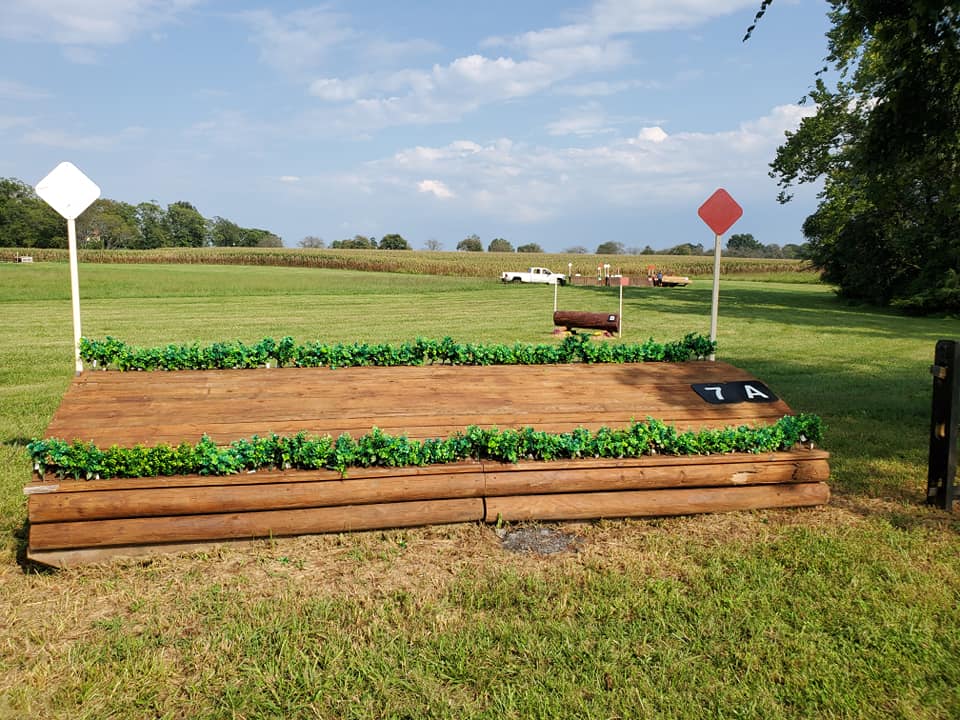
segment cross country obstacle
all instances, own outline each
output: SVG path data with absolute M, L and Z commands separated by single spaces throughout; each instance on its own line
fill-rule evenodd
M 85 480 L 37 474 L 24 490 L 28 497 L 28 559 L 59 567 L 167 552 L 193 551 L 219 543 L 308 534 L 407 527 L 441 523 L 641 517 L 817 505 L 828 501 L 829 454 L 807 446 L 780 452 L 624 458 L 580 458 L 509 463 L 474 460 L 422 467 L 350 468 L 346 476 L 332 470 L 265 470 L 232 474 Z M 447 437 L 467 427 L 532 428 L 554 433 L 629 426 L 633 418 L 655 417 L 681 430 L 771 424 L 793 411 L 773 395 L 741 401 L 725 390 L 724 399 L 737 401 L 717 404 L 716 388 L 765 387 L 750 375 L 724 362 L 584 364 L 537 366 L 462 366 L 314 368 L 148 372 L 87 371 L 74 378 L 45 436 L 75 439 L 101 447 L 194 443 L 205 433 L 220 447 L 251 436 L 310 434 L 358 437 L 376 426 L 386 433 L 418 439 Z M 699 395 L 692 387 L 706 384 L 708 391 Z

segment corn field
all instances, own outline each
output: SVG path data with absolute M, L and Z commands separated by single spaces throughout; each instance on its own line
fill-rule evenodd
M 596 276 L 600 265 L 609 264 L 611 273 L 646 278 L 648 265 L 667 274 L 701 277 L 712 276 L 713 256 L 641 255 L 607 255 L 548 253 L 494 253 L 369 250 L 260 248 L 165 248 L 151 250 L 79 250 L 79 261 L 87 263 L 123 264 L 205 264 L 283 266 L 467 277 L 498 277 L 501 272 L 521 270 L 529 266 L 543 266 L 560 273 Z M 780 259 L 721 258 L 721 275 L 781 275 L 815 283 L 820 276 L 805 261 Z M 67 262 L 68 254 L 66 249 L 18 248 L 0 248 L 0 261 L 12 262 L 17 255 L 30 254 L 36 262 Z

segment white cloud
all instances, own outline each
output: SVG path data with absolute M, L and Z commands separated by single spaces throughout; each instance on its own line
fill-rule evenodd
M 343 80 L 336 78 L 321 78 L 313 81 L 310 85 L 309 92 L 322 100 L 332 102 L 341 102 L 359 99 L 365 87 L 366 81 L 359 77 L 348 80 Z
M 51 96 L 47 91 L 36 88 L 30 87 L 19 82 L 0 79 L 0 98 L 19 101 L 26 101 L 47 99 Z
M 533 56 L 541 56 L 554 50 L 603 42 L 618 35 L 691 28 L 716 17 L 728 14 L 738 9 L 756 6 L 755 0 L 598 0 L 574 22 L 563 26 L 528 32 L 512 37 L 497 37 L 488 39 L 487 44 L 504 44 L 521 48 Z
M 411 124 L 424 124 L 454 121 L 484 105 L 534 95 L 577 73 L 613 66 L 623 62 L 626 47 L 617 43 L 603 47 L 571 49 L 569 53 L 545 60 L 518 60 L 503 56 L 493 58 L 478 54 L 460 57 L 445 65 L 436 64 L 429 70 L 404 70 L 386 73 L 359 75 L 346 78 L 325 77 L 312 81 L 310 93 L 329 103 L 344 103 L 334 118 L 341 128 L 353 131 Z
M 233 110 L 224 110 L 215 113 L 204 120 L 193 123 L 184 133 L 187 138 L 199 138 L 209 145 L 231 148 L 241 148 L 248 151 L 253 151 L 264 146 L 273 139 L 290 132 L 285 123 L 274 125 L 262 120 L 253 119 L 249 113 Z
M 662 85 L 659 81 L 594 81 L 590 82 L 573 84 L 558 87 L 556 93 L 581 97 L 593 97 L 610 96 L 636 88 L 656 89 Z
M 597 103 L 589 103 L 568 115 L 547 125 L 547 130 L 550 135 L 557 136 L 573 135 L 584 137 L 614 132 L 613 128 L 609 126 L 607 116 Z
M 415 38 L 396 42 L 355 30 L 347 15 L 324 6 L 303 9 L 280 15 L 266 9 L 240 13 L 237 17 L 251 27 L 253 42 L 259 47 L 263 61 L 282 72 L 298 75 L 306 71 L 314 71 L 328 64 L 335 50 L 338 61 L 347 56 L 351 65 L 395 65 L 403 58 L 436 50 L 438 46 L 428 41 Z
M 4 0 L 0 5 L 0 37 L 18 41 L 50 42 L 70 46 L 100 46 L 124 43 L 137 34 L 174 21 L 199 0 L 87 0 L 80 2 L 73 0 Z
M 262 59 L 270 65 L 282 71 L 295 72 L 321 65 L 331 49 L 353 37 L 355 33 L 347 24 L 346 16 L 325 8 L 319 7 L 295 11 L 286 15 L 278 16 L 269 10 L 259 10 L 241 13 L 238 17 L 252 27 L 254 43 L 259 46 Z
M 61 51 L 64 57 L 69 61 L 75 64 L 88 65 L 93 65 L 98 63 L 99 59 L 97 52 L 90 48 L 72 45 L 62 47 Z
M 438 180 L 424 180 L 417 183 L 417 188 L 419 192 L 432 194 L 438 198 L 443 199 L 449 199 L 455 196 L 453 192 L 442 182 Z
M 279 177 L 280 182 L 285 183 L 297 183 L 302 179 L 298 176 L 290 175 L 284 175 Z
M 665 141 L 668 137 L 667 133 L 661 128 L 657 126 L 653 127 L 643 127 L 638 134 L 637 139 L 640 141 L 644 141 L 658 143 Z
M 483 46 L 507 46 L 512 52 L 497 54 L 469 54 L 426 68 L 369 71 L 352 75 L 326 74 L 309 82 L 309 93 L 322 101 L 339 105 L 332 121 L 325 124 L 358 133 L 390 126 L 452 122 L 486 105 L 532 96 L 548 90 L 580 96 L 612 95 L 636 87 L 657 87 L 657 81 L 589 81 L 581 84 L 574 81 L 585 74 L 616 69 L 635 62 L 626 35 L 690 27 L 753 4 L 756 0 L 599 0 L 567 25 L 528 32 L 510 37 L 488 38 Z M 319 31 L 303 32 L 308 23 L 296 13 L 286 17 L 298 29 L 282 32 L 273 26 L 282 21 L 269 14 L 263 38 L 272 37 L 285 54 L 309 58 L 318 44 L 342 43 L 343 24 L 334 23 L 325 11 L 313 11 L 321 19 Z M 553 123 L 549 131 L 555 134 L 589 134 L 603 130 L 595 122 L 584 118 Z M 289 60 L 273 64 L 289 66 L 295 64 Z
M 712 133 L 676 132 L 669 134 L 660 127 L 641 127 L 632 137 L 614 139 L 588 147 L 550 148 L 517 143 L 505 138 L 484 144 L 463 140 L 436 147 L 417 146 L 367 164 L 355 172 L 354 183 L 370 192 L 397 194 L 414 184 L 418 191 L 448 200 L 460 211 L 492 215 L 512 222 L 529 223 L 560 217 L 578 207 L 639 208 L 650 206 L 694 207 L 720 183 L 727 183 L 747 194 L 770 186 L 766 168 L 786 129 L 792 129 L 815 109 L 807 106 L 787 105 L 774 108 L 763 117 L 741 123 L 737 128 Z
M 71 133 L 61 130 L 34 130 L 26 133 L 23 137 L 24 143 L 75 150 L 83 150 L 106 151 L 116 149 L 132 141 L 140 139 L 146 135 L 146 129 L 138 126 L 130 126 L 114 134 L 99 134 L 85 135 L 77 133 Z
M 32 121 L 30 118 L 22 116 L 0 115 L 0 130 L 5 130 L 23 126 L 28 124 Z

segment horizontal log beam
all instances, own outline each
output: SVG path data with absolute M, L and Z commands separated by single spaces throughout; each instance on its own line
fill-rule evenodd
M 488 464 L 499 471 L 356 479 L 326 479 L 309 482 L 275 482 L 231 484 L 233 477 L 219 478 L 220 484 L 139 488 L 125 488 L 120 481 L 109 487 L 110 481 L 99 481 L 97 490 L 30 494 L 28 504 L 30 523 L 41 523 L 139 517 L 151 517 L 341 506 L 456 498 L 577 492 L 635 490 L 677 487 L 703 487 L 827 481 L 829 474 L 828 461 L 791 459 L 777 462 L 733 462 L 702 465 L 646 465 L 638 461 L 603 467 L 582 467 L 581 463 L 557 461 L 550 467 L 524 470 L 498 464 Z M 82 487 L 85 483 L 67 483 Z
M 90 492 L 68 492 L 31 495 L 28 501 L 30 522 L 37 523 L 143 517 L 152 517 L 344 506 L 445 499 L 482 497 L 484 490 L 484 475 L 476 473 L 392 478 L 338 479 L 309 482 L 232 485 L 227 484 L 192 487 L 171 487 L 101 490 Z
M 590 312 L 557 310 L 553 315 L 553 322 L 555 327 L 565 327 L 568 331 L 576 328 L 601 330 L 609 332 L 620 332 L 620 316 L 614 312 L 610 314 Z
M 666 455 L 648 455 L 637 458 L 585 458 L 543 461 L 522 461 L 515 463 L 470 460 L 453 463 L 422 466 L 350 468 L 346 479 L 351 480 L 382 478 L 399 479 L 474 473 L 504 473 L 565 468 L 578 471 L 596 469 L 613 469 L 639 467 L 650 468 L 670 467 L 679 470 L 693 466 L 707 466 L 746 463 L 806 463 L 829 460 L 830 454 L 826 451 L 805 449 L 759 454 L 740 453 L 688 456 Z M 198 475 L 165 476 L 95 480 L 58 479 L 51 477 L 46 480 L 32 482 L 25 486 L 25 495 L 54 492 L 85 492 L 140 488 L 201 487 L 221 485 L 248 485 L 329 481 L 345 479 L 339 472 L 331 470 L 261 470 L 254 473 L 242 473 L 226 476 Z
M 539 470 L 487 473 L 485 491 L 487 497 L 549 493 L 573 493 L 682 488 L 762 485 L 788 483 L 821 482 L 829 479 L 829 464 L 824 460 L 789 462 L 751 462 L 710 465 L 604 468 L 576 470 Z
M 544 520 L 582 520 L 607 518 L 652 517 L 769 508 L 810 506 L 824 504 L 829 500 L 829 487 L 823 483 L 796 484 L 716 488 L 681 489 L 513 496 L 487 498 L 485 522 Z
M 29 546 L 32 551 L 72 548 L 98 547 L 270 537 L 404 527 L 475 521 L 482 520 L 484 512 L 482 498 L 373 504 L 367 505 L 237 513 L 45 523 L 30 525 Z

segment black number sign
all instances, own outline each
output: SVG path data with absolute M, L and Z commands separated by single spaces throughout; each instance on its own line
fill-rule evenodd
M 746 402 L 774 402 L 779 399 L 766 385 L 758 381 L 732 381 L 734 382 L 710 383 L 691 384 L 692 389 L 705 401 L 712 404 L 732 404 Z

